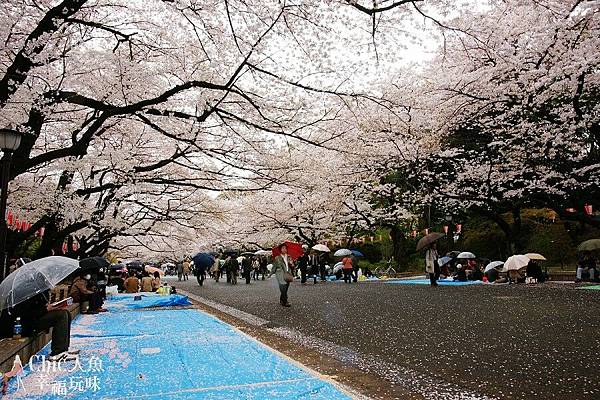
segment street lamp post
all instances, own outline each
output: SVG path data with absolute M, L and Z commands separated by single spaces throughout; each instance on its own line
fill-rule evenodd
M 6 212 L 8 192 L 8 183 L 10 179 L 10 165 L 12 157 L 12 153 L 19 147 L 21 140 L 21 134 L 10 127 L 0 129 L 0 147 L 3 152 L 3 156 L 1 160 L 1 182 L 0 205 L 0 283 L 7 276 L 6 243 L 7 233 L 8 229 L 6 219 Z

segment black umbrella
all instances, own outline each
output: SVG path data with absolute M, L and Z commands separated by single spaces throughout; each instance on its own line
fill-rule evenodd
M 127 268 L 130 269 L 143 269 L 144 267 L 143 263 L 140 261 L 139 261 L 135 260 L 137 261 L 132 261 L 126 264 Z
M 97 256 L 95 257 L 91 257 L 83 259 L 79 261 L 79 268 L 81 271 L 85 271 L 97 269 L 110 267 L 110 263 L 106 259 L 102 257 Z

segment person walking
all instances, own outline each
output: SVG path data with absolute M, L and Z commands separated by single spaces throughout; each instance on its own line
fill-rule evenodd
M 353 282 L 356 283 L 358 282 L 358 279 L 360 268 L 358 264 L 358 260 L 354 254 L 350 256 L 350 257 L 352 261 L 353 268 L 352 275 Z
M 322 254 L 318 256 L 319 269 L 321 280 L 322 282 L 326 282 L 327 273 L 326 268 L 325 260 L 325 256 L 326 255 Z
M 313 252 L 309 256 L 309 260 L 308 260 L 310 271 L 311 276 L 312 274 L 313 280 L 313 284 L 317 284 L 317 278 L 319 274 L 319 264 L 318 255 Z
M 232 256 L 228 256 L 225 262 L 224 267 L 226 270 L 228 277 L 228 282 L 232 284 L 232 285 L 236 285 L 237 283 L 237 277 L 239 269 L 239 264 L 238 259 Z
M 252 261 L 253 279 L 254 281 L 258 280 L 259 273 L 260 269 L 260 262 L 258 258 L 259 257 L 253 257 Z
M 306 284 L 307 278 L 307 274 L 309 259 L 309 257 L 307 253 L 308 246 L 307 245 L 303 245 L 303 249 L 304 251 L 303 255 L 299 258 L 298 259 L 298 267 L 300 271 L 301 277 L 301 284 Z
M 260 258 L 260 273 L 262 276 L 262 280 L 264 281 L 266 276 L 268 272 L 268 267 L 267 269 L 268 262 L 267 257 L 263 257 L 265 256 L 261 257 Z
M 187 259 L 183 262 L 182 266 L 182 270 L 183 278 L 184 281 L 189 280 L 190 268 L 190 263 L 188 259 Z
M 202 286 L 206 276 L 206 265 L 202 264 L 197 266 L 194 262 L 194 273 L 196 277 L 197 283 L 198 283 L 201 288 Z M 211 270 L 212 272 L 212 268 L 211 266 Z M 217 281 L 218 283 L 218 278 Z
M 289 307 L 291 306 L 288 300 L 288 293 L 289 285 L 293 278 L 292 270 L 293 268 L 292 260 L 287 253 L 287 246 L 283 244 L 278 247 L 280 254 L 274 258 L 272 269 L 269 277 L 275 274 L 279 286 L 280 294 L 280 304 L 285 307 Z
M 217 255 L 217 257 L 215 257 L 214 262 L 210 270 L 210 273 L 211 271 L 213 277 L 218 284 L 220 276 L 221 275 L 220 264 L 220 259 Z
M 347 256 L 342 259 L 344 280 L 345 283 L 352 283 L 353 275 L 352 277 L 353 271 L 353 264 L 352 260 L 353 259 L 348 256 Z
M 252 265 L 251 259 L 248 257 L 244 257 L 242 261 L 243 276 L 244 276 L 246 283 L 246 284 L 250 284 L 251 279 Z
M 177 271 L 178 281 L 181 281 L 183 276 L 183 263 L 180 261 L 179 261 L 176 266 Z
M 430 281 L 432 287 L 438 286 L 437 280 L 439 277 L 439 266 L 437 261 L 439 257 L 437 250 L 436 242 L 431 243 L 425 254 L 426 271 L 429 275 Z

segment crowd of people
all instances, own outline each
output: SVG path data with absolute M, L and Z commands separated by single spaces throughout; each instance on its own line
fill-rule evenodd
M 528 278 L 537 283 L 544 283 L 548 278 L 548 273 L 543 270 L 538 260 L 530 259 L 526 265 L 518 269 L 503 270 L 501 262 L 497 267 L 487 269 L 483 268 L 488 259 L 481 263 L 475 258 L 462 259 L 451 253 L 442 258 L 438 251 L 435 242 L 427 246 L 425 253 L 426 270 L 432 286 L 436 286 L 439 279 L 451 278 L 455 281 L 465 282 L 470 280 L 475 281 L 481 280 L 485 282 L 496 283 L 526 283 Z M 600 282 L 597 266 L 597 261 L 589 250 L 581 253 L 577 266 L 575 282 L 580 282 L 585 279 L 595 282 Z

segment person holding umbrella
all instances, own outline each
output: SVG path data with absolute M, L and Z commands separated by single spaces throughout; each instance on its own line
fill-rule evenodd
M 417 244 L 416 250 L 419 251 L 423 249 L 427 248 L 425 256 L 426 270 L 430 278 L 431 286 L 437 286 L 437 280 L 439 277 L 440 271 L 437 259 L 439 258 L 435 242 L 442 238 L 446 236 L 440 233 L 432 232 L 421 238 Z
M 25 264 L 5 278 L 0 285 L 0 309 L 2 313 L 0 327 L 3 336 L 12 335 L 10 331 L 14 325 L 17 317 L 21 320 L 22 334 L 29 335 L 52 328 L 52 335 L 51 352 L 48 360 L 55 362 L 71 360 L 77 358 L 78 350 L 69 351 L 71 315 L 65 308 L 69 301 L 62 301 L 57 304 L 49 304 L 49 290 L 79 268 L 79 262 L 65 257 L 52 256 L 36 260 Z
M 343 269 L 344 281 L 346 283 L 352 283 L 353 278 L 352 273 L 353 275 L 353 261 L 351 257 L 347 256 L 342 259 L 343 266 L 342 269 Z
M 437 280 L 439 279 L 440 271 L 439 267 L 438 262 L 439 255 L 438 254 L 436 242 L 432 242 L 429 246 L 425 253 L 426 269 L 429 275 L 430 281 L 432 287 L 438 286 Z
M 288 249 L 285 243 L 277 247 L 279 254 L 273 259 L 273 266 L 269 278 L 274 274 L 276 275 L 280 291 L 280 304 L 285 307 L 289 307 L 291 306 L 288 300 L 288 291 L 291 281 L 293 281 L 293 275 L 291 271 L 293 270 L 293 262 L 291 258 L 288 254 Z
M 79 351 L 73 349 L 69 350 L 70 344 L 70 336 L 71 314 L 63 307 L 59 306 L 55 306 L 49 303 L 49 291 L 45 291 L 17 305 L 13 309 L 3 311 L 2 326 L 2 337 L 9 337 L 13 334 L 8 332 L 13 326 L 12 317 L 19 317 L 21 321 L 23 336 L 32 336 L 40 332 L 46 331 L 52 328 L 51 350 L 48 360 L 53 362 L 66 361 L 70 361 L 76 359 Z
M 216 281 L 218 282 L 218 258 L 215 263 L 215 258 L 211 254 L 207 253 L 198 253 L 192 258 L 194 266 L 194 273 L 196 277 L 197 283 L 202 287 L 206 276 L 207 269 L 212 268 L 216 265 L 217 266 L 214 273 L 216 277 Z

